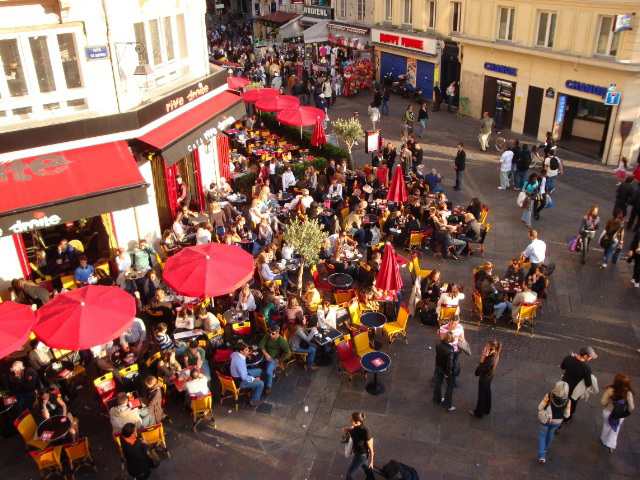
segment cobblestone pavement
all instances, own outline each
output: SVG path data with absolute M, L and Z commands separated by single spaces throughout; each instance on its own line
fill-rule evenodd
M 171 458 L 163 461 L 152 477 L 168 479 L 191 478 L 336 480 L 343 478 L 348 464 L 340 441 L 340 427 L 347 425 L 349 413 L 357 409 L 367 413 L 367 423 L 374 436 L 377 466 L 393 458 L 415 467 L 423 479 L 638 479 L 640 463 L 640 426 L 634 413 L 622 426 L 617 451 L 609 454 L 599 442 L 602 418 L 598 395 L 580 403 L 574 422 L 555 437 L 544 466 L 536 462 L 538 426 L 536 412 L 539 401 L 561 377 L 560 360 L 583 345 L 592 345 L 600 356 L 591 364 L 602 388 L 608 384 L 616 372 L 629 372 L 636 389 L 640 390 L 639 338 L 637 332 L 640 291 L 630 285 L 630 269 L 626 261 L 604 271 L 598 268 L 603 250 L 594 247 L 585 266 L 567 248 L 567 240 L 577 232 L 581 217 L 592 202 L 599 205 L 605 222 L 611 210 L 615 181 L 613 168 L 560 151 L 560 157 L 567 162 L 566 174 L 556 181 L 555 206 L 542 212 L 542 219 L 534 224 L 556 265 L 543 314 L 537 317 L 534 334 L 527 329 L 516 334 L 513 327 L 506 324 L 476 326 L 468 299 L 463 302 L 462 319 L 474 355 L 462 358 L 462 371 L 454 397 L 455 412 L 446 412 L 432 404 L 429 382 L 434 366 L 434 330 L 411 318 L 408 328 L 409 344 L 398 342 L 390 349 L 384 341 L 384 349 L 392 358 L 391 368 L 379 376 L 387 391 L 376 398 L 364 392 L 365 379 L 356 378 L 350 388 L 346 376 L 338 373 L 335 365 L 312 372 L 293 366 L 288 377 L 278 377 L 266 403 L 254 409 L 245 405 L 236 413 L 229 404 L 215 405 L 217 429 L 202 422 L 194 434 L 185 411 L 175 404 L 168 407 L 174 423 L 165 426 Z M 498 191 L 497 152 L 479 152 L 476 136 L 478 120 L 441 112 L 431 113 L 424 142 L 427 168 L 436 168 L 445 175 L 444 186 L 455 204 L 466 205 L 474 195 L 490 207 L 485 259 L 493 262 L 499 274 L 506 270 L 508 261 L 528 245 L 527 229 L 521 222 L 514 191 Z M 106 416 L 100 414 L 96 401 L 85 391 L 88 407 L 74 407 L 84 433 L 89 436 L 100 473 L 86 472 L 77 478 L 117 478 L 119 463 Z M 484 340 L 496 337 L 504 346 L 493 387 L 493 412 L 481 420 L 470 417 L 465 411 L 475 406 L 476 380 L 473 374 Z M 13 437 L 0 450 L 0 463 L 4 478 L 21 479 L 38 477 L 32 461 L 24 457 L 22 440 Z M 440 268 L 445 280 L 454 280 L 471 287 L 471 271 L 484 260 L 476 256 L 444 261 L 425 251 L 420 260 L 423 268 Z M 364 111 L 373 94 L 363 93 L 353 99 L 340 99 L 330 111 L 330 118 L 347 117 L 359 109 L 364 127 L 369 127 Z M 385 139 L 399 140 L 400 116 L 407 102 L 393 97 L 390 116 L 380 122 Z M 454 192 L 452 161 L 458 141 L 466 143 L 467 167 L 462 192 Z M 357 165 L 368 161 L 361 143 L 354 155 Z M 408 286 L 408 271 L 402 271 Z

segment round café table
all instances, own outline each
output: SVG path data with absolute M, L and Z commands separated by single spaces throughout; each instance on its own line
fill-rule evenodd
M 383 313 L 374 311 L 370 311 L 362 314 L 360 319 L 360 323 L 369 329 L 370 333 L 374 340 L 374 349 L 379 351 L 382 347 L 382 343 L 375 339 L 375 331 L 383 326 L 387 323 L 387 318 Z
M 57 415 L 45 420 L 38 426 L 36 434 L 37 438 L 41 438 L 43 432 L 52 432 L 50 438 L 45 441 L 53 442 L 62 438 L 67 435 L 71 427 L 71 423 L 66 416 Z
M 276 197 L 277 202 L 282 206 L 289 202 L 293 199 L 293 195 L 291 193 L 285 192 L 280 192 Z
M 259 350 L 255 350 L 251 349 L 249 356 L 246 359 L 246 365 L 249 367 L 254 367 L 264 360 L 264 354 Z
M 391 363 L 390 357 L 386 354 L 382 352 L 369 352 L 361 357 L 361 362 L 362 366 L 365 370 L 374 374 L 374 381 L 368 383 L 365 388 L 368 393 L 372 395 L 379 395 L 385 392 L 385 386 L 377 380 L 377 374 L 388 369 Z
M 244 319 L 243 310 L 234 308 L 226 310 L 222 315 L 225 320 L 227 324 L 233 324 L 242 322 Z
M 240 206 L 245 203 L 247 199 L 245 195 L 241 194 L 231 194 L 227 196 L 226 195 L 225 199 L 234 205 Z
M 115 366 L 119 368 L 124 368 L 132 365 L 136 362 L 138 358 L 136 354 L 132 351 L 126 352 L 120 348 L 110 356 L 111 363 Z
M 51 381 L 56 382 L 69 378 L 73 373 L 75 367 L 72 361 L 64 360 L 60 360 L 53 362 L 46 367 L 44 374 L 45 378 Z
M 329 284 L 338 289 L 348 289 L 353 283 L 353 279 L 350 275 L 343 273 L 336 273 L 329 276 L 327 280 Z
M 378 222 L 378 217 L 372 214 L 365 214 L 362 219 L 362 223 L 365 228 L 371 228 L 377 224 Z

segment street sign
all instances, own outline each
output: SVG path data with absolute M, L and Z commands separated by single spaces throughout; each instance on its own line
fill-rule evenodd
M 620 101 L 621 93 L 619 92 L 607 92 L 605 98 L 605 105 L 618 105 Z
M 93 46 L 85 48 L 86 59 L 89 60 L 104 59 L 109 57 L 109 51 L 107 45 L 101 46 Z

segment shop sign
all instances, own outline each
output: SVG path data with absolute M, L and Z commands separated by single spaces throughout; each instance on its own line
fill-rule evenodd
M 434 56 L 437 54 L 437 40 L 430 38 L 419 37 L 407 35 L 400 35 L 382 30 L 372 29 L 371 33 L 372 41 L 381 44 L 406 49 L 423 53 Z
M 559 95 L 558 103 L 556 113 L 556 118 L 555 123 L 558 124 L 562 124 L 564 120 L 565 111 L 566 107 L 566 95 Z
M 210 91 L 210 87 L 205 84 L 199 83 L 196 87 L 190 89 L 184 93 L 174 97 L 167 100 L 165 104 L 166 114 L 176 109 L 181 107 L 190 102 L 206 94 Z
M 221 10 L 225 8 L 225 5 L 223 4 L 216 4 L 215 7 L 216 10 Z
M 546 90 L 545 95 L 548 99 L 549 98 L 553 99 L 555 96 L 555 92 L 553 88 L 550 87 Z
M 604 98 L 608 90 L 607 87 L 598 86 L 584 83 L 572 80 L 568 80 L 564 83 L 566 88 L 575 90 L 586 93 L 597 95 Z
M 39 211 L 33 213 L 34 219 L 28 220 L 18 220 L 8 228 L 13 234 L 18 234 L 41 228 L 43 228 L 57 225 L 61 222 L 61 218 L 56 215 L 47 216 L 43 211 Z
M 109 58 L 108 46 L 104 45 L 98 46 L 86 47 L 85 50 L 86 59 L 88 60 L 105 59 Z
M 495 72 L 513 76 L 517 76 L 517 68 L 500 65 L 486 62 L 484 64 L 484 69 Z
M 43 177 L 61 173 L 67 169 L 70 162 L 61 155 L 50 154 L 36 158 L 25 164 L 23 160 L 17 160 L 0 165 L 0 185 L 4 182 L 8 181 L 8 172 L 12 173 L 13 181 L 20 182 L 30 181 L 34 176 L 39 176 Z M 31 171 L 31 175 L 27 174 Z
M 187 150 L 191 152 L 195 150 L 200 146 L 205 144 L 212 140 L 218 133 L 223 131 L 228 128 L 236 122 L 236 119 L 232 116 L 226 117 L 228 116 L 223 115 L 221 121 L 214 127 L 212 127 L 202 132 L 201 136 L 192 143 L 187 146 Z
M 631 19 L 634 14 L 625 14 L 621 15 L 617 15 L 616 18 L 614 31 L 615 33 L 626 30 L 632 30 L 631 23 Z
M 303 5 L 303 15 L 325 19 L 333 20 L 334 16 L 334 9 L 331 7 L 326 7 L 307 5 Z
M 619 104 L 621 96 L 621 92 L 607 92 L 606 95 L 604 104 L 614 106 Z
M 363 28 L 337 23 L 329 23 L 328 28 L 335 30 L 342 31 L 362 35 L 366 35 L 370 32 L 368 28 Z

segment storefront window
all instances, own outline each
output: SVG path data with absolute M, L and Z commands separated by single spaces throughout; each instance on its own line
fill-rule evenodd
M 18 49 L 18 43 L 16 39 L 9 39 L 5 40 L 0 40 L 0 59 L 4 67 L 4 72 L 10 96 L 15 97 L 24 96 L 28 94 L 27 87 L 21 60 Z
M 600 55 L 615 56 L 617 53 L 620 35 L 620 32 L 613 32 L 614 17 L 608 16 L 600 17 L 596 49 L 596 54 Z
M 511 41 L 513 40 L 513 34 L 515 19 L 515 8 L 500 7 L 499 23 L 498 34 L 498 38 L 502 40 Z
M 580 99 L 580 101 L 577 114 L 577 118 L 588 120 L 602 121 L 606 121 L 607 111 L 607 107 L 604 103 L 600 102 L 593 101 L 585 99 Z
M 545 12 L 539 12 L 538 29 L 536 42 L 536 46 L 552 48 L 554 43 L 555 32 L 557 17 L 557 13 Z
M 82 86 L 75 43 L 74 35 L 70 33 L 65 33 L 63 34 L 58 34 L 57 38 L 66 84 L 68 89 L 77 88 L 81 88 Z

